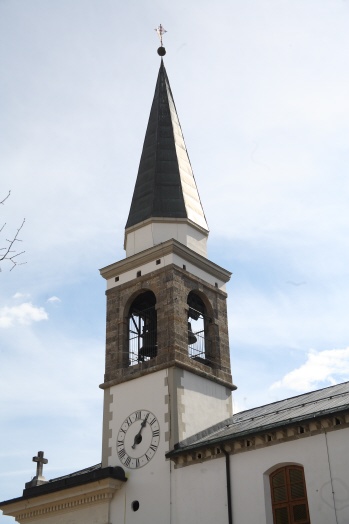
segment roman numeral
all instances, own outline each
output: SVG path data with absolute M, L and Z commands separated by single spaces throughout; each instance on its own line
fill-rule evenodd
M 148 448 L 155 452 L 157 450 L 157 446 L 156 446 L 152 444 L 151 444 L 150 448 Z
M 123 448 L 119 450 L 118 453 L 119 458 L 122 459 L 126 454 L 125 450 Z
M 152 425 L 156 422 L 156 418 L 153 418 L 151 422 L 150 420 L 150 424 Z
M 141 418 L 141 411 L 137 411 L 135 414 L 136 418 L 136 420 L 140 420 Z
M 136 463 L 136 467 L 137 469 L 140 465 L 140 462 L 138 458 L 135 459 Z
M 125 466 L 129 466 L 130 462 L 131 462 L 131 458 L 128 456 L 125 461 L 124 464 Z
M 152 434 L 153 437 L 159 437 L 160 433 L 159 429 L 157 429 L 153 431 Z

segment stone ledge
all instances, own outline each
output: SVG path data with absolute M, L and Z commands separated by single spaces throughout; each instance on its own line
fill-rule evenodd
M 157 364 L 156 363 L 146 368 L 145 368 L 143 364 L 140 364 L 119 370 L 120 375 L 111 380 L 102 383 L 99 387 L 102 389 L 106 389 L 112 386 L 131 380 L 135 379 L 141 376 L 159 371 L 166 368 L 175 367 L 186 370 L 224 386 L 233 391 L 238 388 L 232 383 L 231 375 L 220 370 L 211 369 L 203 364 L 186 362 L 175 359 Z M 207 371 L 203 369 L 207 367 Z
M 216 277 L 224 282 L 228 282 L 231 276 L 231 272 L 228 271 L 199 254 L 193 251 L 183 244 L 174 239 L 172 239 L 148 249 L 105 267 L 100 270 L 101 276 L 107 280 L 116 276 L 126 271 L 137 268 L 139 266 L 150 262 L 157 258 L 173 253 L 183 257 L 190 263 Z

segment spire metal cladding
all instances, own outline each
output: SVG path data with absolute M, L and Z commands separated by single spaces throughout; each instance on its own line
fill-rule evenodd
M 162 58 L 158 76 L 140 161 L 139 168 L 126 229 L 152 218 L 187 219 L 201 228 L 208 231 L 208 227 L 189 159 L 177 113 L 164 63 Z

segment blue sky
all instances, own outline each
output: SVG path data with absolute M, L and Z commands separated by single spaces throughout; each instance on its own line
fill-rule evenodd
M 230 341 L 234 382 L 239 386 L 233 400 L 237 411 L 349 379 L 349 335 L 348 308 L 349 286 L 348 183 L 349 144 L 349 2 L 342 0 L 155 1 L 77 0 L 0 0 L 0 56 L 1 78 L 0 167 L 2 196 L 11 190 L 11 196 L 0 209 L 1 224 L 7 222 L 1 239 L 11 237 L 25 216 L 26 222 L 21 234 L 27 264 L 11 269 L 3 264 L 0 279 L 1 452 L 0 499 L 20 496 L 25 483 L 36 473 L 31 458 L 41 449 L 49 459 L 44 473 L 49 479 L 101 461 L 102 392 L 97 386 L 104 380 L 105 286 L 98 269 L 124 257 L 123 236 L 159 66 L 155 28 L 160 22 L 165 26 L 166 66 L 190 158 L 210 229 L 208 257 L 234 273 L 228 287 Z

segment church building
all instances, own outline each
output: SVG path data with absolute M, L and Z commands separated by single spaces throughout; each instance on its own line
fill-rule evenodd
M 232 391 L 237 388 L 232 381 L 228 333 L 226 285 L 232 273 L 207 258 L 208 227 L 183 136 L 163 58 L 165 52 L 162 43 L 158 51 L 161 61 L 124 238 L 125 258 L 99 270 L 107 288 L 105 376 L 103 383 L 104 403 L 101 463 L 62 477 L 46 480 L 42 471 L 46 460 L 42 451 L 33 459 L 37 464 L 37 475 L 26 484 L 21 496 L 0 503 L 3 513 L 14 517 L 18 523 L 68 524 L 349 524 L 349 382 L 234 414 L 232 410 Z

